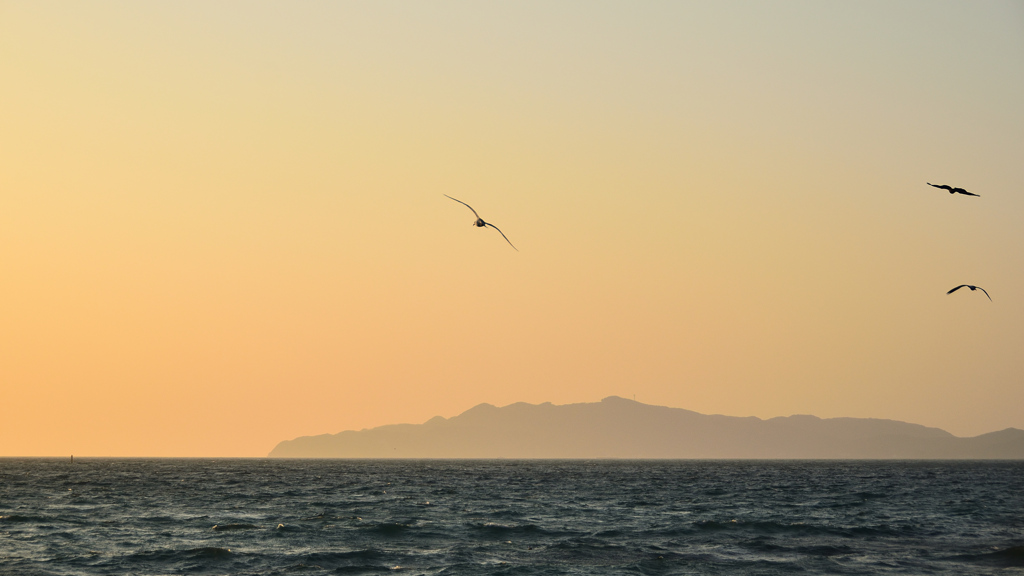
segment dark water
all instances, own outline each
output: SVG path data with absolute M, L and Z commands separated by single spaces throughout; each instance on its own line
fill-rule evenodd
M 1024 574 L 1024 462 L 476 461 L 389 461 L 90 459 L 74 462 L 40 459 L 0 459 L 0 574 L 579 574 Z

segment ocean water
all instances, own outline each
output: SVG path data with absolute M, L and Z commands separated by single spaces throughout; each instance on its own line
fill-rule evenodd
M 124 459 L 0 459 L 0 575 L 132 574 L 792 574 L 1024 574 L 1024 462 L 704 461 L 456 461 Z

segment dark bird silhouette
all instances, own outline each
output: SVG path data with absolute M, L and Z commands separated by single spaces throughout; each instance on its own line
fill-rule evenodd
M 948 291 L 947 294 L 950 294 L 962 288 L 966 287 L 970 289 L 971 291 L 980 290 L 985 293 L 988 298 L 992 300 L 990 296 L 985 289 L 976 286 L 970 285 L 960 285 Z
M 477 227 L 481 227 L 488 226 L 493 228 L 498 231 L 509 244 L 517 251 L 519 251 L 504 234 L 501 230 L 492 224 L 484 221 L 476 212 L 473 208 L 466 203 L 445 194 L 443 195 L 468 207 L 477 218 L 474 224 Z
M 951 187 L 948 185 L 938 185 L 926 183 L 931 186 L 949 191 L 950 194 L 958 193 L 964 195 L 980 197 L 980 195 L 966 191 L 965 189 L 956 187 Z

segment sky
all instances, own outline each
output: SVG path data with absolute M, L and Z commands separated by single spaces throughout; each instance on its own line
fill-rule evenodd
M 970 436 L 1024 424 L 1024 3 L 1014 1 L 710 2 L 547 1 L 485 2 L 0 1 L 0 456 L 265 456 L 281 439 L 455 416 L 477 404 L 594 402 L 611 395 L 706 413 L 767 418 L 797 414 L 898 419 Z M 464 200 L 507 235 L 516 252 L 491 228 L 475 228 L 473 214 L 444 195 Z M 981 197 L 950 195 L 926 182 L 964 187 Z M 963 283 L 985 287 L 993 301 L 978 292 L 946 290 Z

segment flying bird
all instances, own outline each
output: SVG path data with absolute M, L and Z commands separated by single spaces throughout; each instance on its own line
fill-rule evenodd
M 501 230 L 492 224 L 484 221 L 476 212 L 473 208 L 466 203 L 445 194 L 443 195 L 468 207 L 477 218 L 474 224 L 477 227 L 489 226 L 497 230 L 510 245 L 517 251 L 519 251 L 504 234 Z
M 980 197 L 980 195 L 966 191 L 965 189 L 956 187 L 951 187 L 948 185 L 938 185 L 926 183 L 931 186 L 949 191 L 950 194 L 958 193 L 964 195 Z
M 985 293 L 988 298 L 992 300 L 990 296 L 985 289 L 981 288 L 977 286 L 969 285 L 960 285 L 948 291 L 947 294 L 950 294 L 962 288 L 966 287 L 970 289 L 971 291 L 980 290 Z

